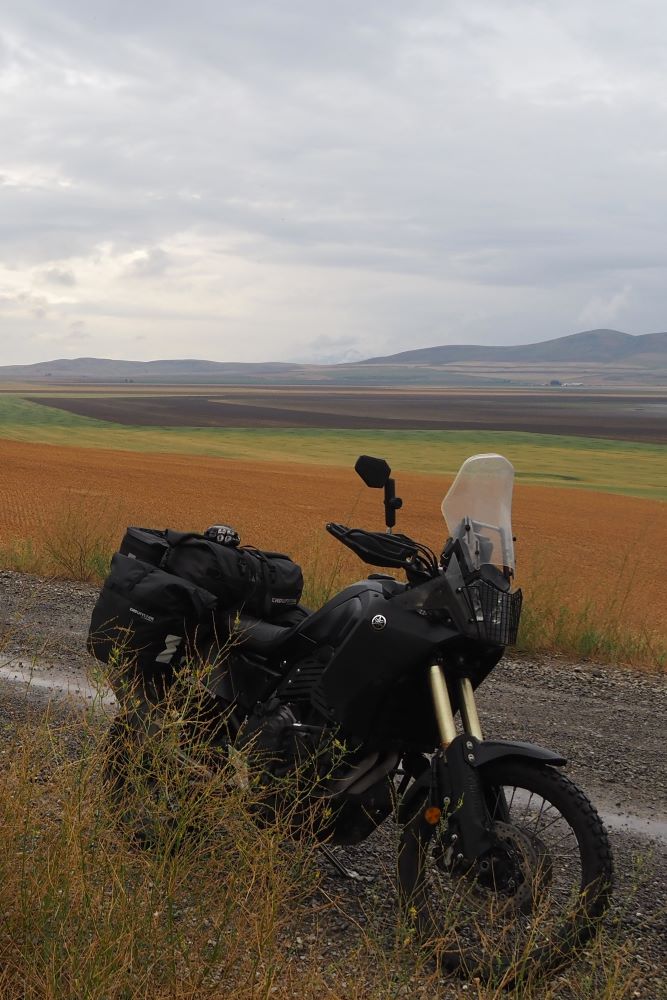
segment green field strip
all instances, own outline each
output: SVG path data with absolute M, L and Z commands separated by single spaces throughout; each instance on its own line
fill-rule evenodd
M 514 463 L 519 482 L 601 491 L 654 499 L 667 499 L 667 446 L 571 436 L 495 431 L 377 430 L 372 431 L 298 428 L 201 428 L 128 426 L 76 415 L 25 400 L 19 396 L 0 395 L 0 437 L 12 440 L 88 448 L 195 455 L 254 461 L 282 461 L 350 467 L 361 452 L 385 456 L 395 470 L 440 474 L 454 474 L 465 457 L 477 452 L 499 451 Z

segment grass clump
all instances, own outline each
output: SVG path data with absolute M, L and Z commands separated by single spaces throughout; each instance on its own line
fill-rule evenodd
M 108 502 L 96 497 L 72 497 L 61 512 L 36 538 L 12 538 L 0 543 L 0 568 L 17 572 L 98 584 L 102 582 L 108 573 L 111 557 L 116 550 L 122 533 L 120 515 L 112 510 Z
M 100 582 L 108 572 L 111 558 L 117 547 L 118 527 L 107 515 L 103 505 L 99 511 L 91 510 L 87 504 L 83 510 L 79 505 L 67 507 L 53 530 L 44 539 L 43 548 L 47 565 L 55 575 L 69 579 L 87 582 Z
M 46 566 L 44 551 L 33 539 L 16 539 L 5 540 L 0 546 L 0 568 L 17 572 L 38 575 L 44 573 Z
M 133 788 L 126 789 L 128 813 L 149 802 L 158 833 L 147 850 L 138 849 L 131 824 L 119 821 L 117 805 L 102 780 L 109 751 L 97 726 L 81 719 L 68 723 L 49 721 L 23 732 L 20 746 L 13 754 L 0 784 L 0 894 L 3 917 L 0 926 L 0 979 L 3 997 L 108 999 L 269 996 L 276 981 L 290 979 L 287 940 L 306 907 L 315 884 L 314 847 L 303 841 L 284 849 L 286 819 L 278 816 L 270 827 L 252 821 L 248 790 L 231 781 L 227 770 L 209 771 L 206 782 L 193 782 L 165 744 L 154 755 L 150 779 L 136 760 L 127 762 Z

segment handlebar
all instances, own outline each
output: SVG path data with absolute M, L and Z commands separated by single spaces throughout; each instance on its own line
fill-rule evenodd
M 332 522 L 326 525 L 326 529 L 330 534 L 349 548 L 366 563 L 377 567 L 404 569 L 409 576 L 432 578 L 438 574 L 438 562 L 431 550 L 403 534 L 389 534 L 378 532 L 373 532 L 358 528 L 351 528 L 339 523 Z

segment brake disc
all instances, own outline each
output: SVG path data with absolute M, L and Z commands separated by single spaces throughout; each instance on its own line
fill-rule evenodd
M 494 868 L 494 857 L 490 860 L 492 884 L 501 896 L 511 899 L 516 908 L 528 913 L 532 908 L 535 880 L 539 877 L 540 859 L 536 846 L 527 834 L 512 824 L 496 821 L 492 826 L 494 841 L 503 846 L 503 854 Z M 495 874 L 497 868 L 500 878 L 496 879 Z M 496 849 L 494 844 L 492 855 Z
M 528 912 L 532 909 L 535 880 L 539 876 L 543 859 L 537 845 L 531 837 L 516 826 L 496 820 L 491 827 L 493 845 L 487 856 L 471 863 L 455 855 L 451 846 L 437 853 L 436 858 L 439 868 L 448 871 L 452 879 L 463 878 L 479 893 L 485 895 L 491 892 L 506 900 L 513 909 Z

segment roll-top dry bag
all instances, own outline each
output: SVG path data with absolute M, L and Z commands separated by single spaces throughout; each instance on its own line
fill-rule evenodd
M 284 554 L 264 551 L 249 547 L 235 547 L 223 545 L 199 535 L 191 534 L 180 535 L 167 531 L 166 536 L 171 547 L 162 562 L 163 568 L 214 593 L 218 599 L 219 609 L 241 609 L 246 613 L 270 620 L 278 613 L 299 603 L 303 589 L 303 575 L 300 567 Z

